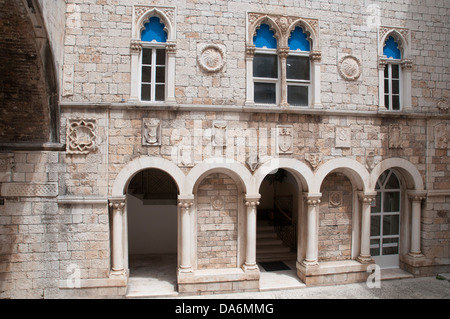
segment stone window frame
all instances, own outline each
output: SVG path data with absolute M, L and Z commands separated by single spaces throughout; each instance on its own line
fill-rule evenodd
M 175 79 L 176 35 L 176 7 L 157 6 L 133 5 L 132 30 L 132 37 L 130 43 L 131 65 L 131 85 L 129 102 L 143 103 L 148 104 L 172 104 L 176 102 L 175 97 Z M 143 48 L 166 49 L 166 56 L 165 101 L 141 101 L 140 91 L 141 93 L 141 60 Z M 141 41 L 141 33 L 144 29 L 146 23 L 154 16 L 158 17 L 165 26 L 164 30 L 167 32 L 167 40 L 165 43 L 151 42 L 145 42 Z
M 410 52 L 410 30 L 406 28 L 380 26 L 378 30 L 378 60 L 379 82 L 379 111 L 398 112 L 409 110 L 412 108 L 411 89 L 411 76 L 413 64 Z M 399 110 L 388 109 L 385 104 L 385 91 L 384 86 L 385 74 L 384 76 L 385 68 L 390 64 L 396 64 L 400 65 L 399 76 L 400 80 L 400 105 Z M 388 59 L 383 53 L 384 44 L 389 37 L 393 37 L 396 42 L 398 43 L 401 54 L 401 59 Z
M 319 42 L 319 23 L 318 19 L 302 18 L 303 17 L 250 12 L 247 12 L 246 39 L 246 97 L 245 106 L 255 106 L 254 95 L 253 66 L 253 59 L 257 49 L 253 42 L 253 38 L 256 33 L 257 28 L 262 24 L 268 24 L 273 31 L 278 44 L 277 53 L 279 57 L 280 65 L 280 75 L 277 101 L 276 106 L 284 108 L 296 107 L 297 108 L 322 108 L 320 84 L 320 78 L 321 52 Z M 310 102 L 307 107 L 301 106 L 292 106 L 287 103 L 287 88 L 286 61 L 288 54 L 295 54 L 296 51 L 289 51 L 288 41 L 291 33 L 297 26 L 301 26 L 311 42 L 310 61 L 311 70 L 310 81 Z

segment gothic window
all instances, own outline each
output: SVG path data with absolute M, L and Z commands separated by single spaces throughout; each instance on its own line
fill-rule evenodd
M 383 50 L 383 54 L 387 58 L 385 67 L 384 72 L 384 91 L 385 107 L 389 110 L 400 110 L 401 100 L 401 74 L 400 76 L 401 70 L 400 66 L 401 60 L 401 54 L 398 44 L 392 36 L 390 36 L 385 43 Z
M 255 103 L 272 104 L 277 104 L 277 94 L 279 83 L 279 63 L 276 48 L 277 50 L 277 41 L 274 35 L 274 33 L 267 24 L 261 24 L 254 37 L 253 41 L 256 47 L 256 51 L 253 61 L 254 96 Z
M 176 18 L 175 7 L 162 7 L 164 6 L 153 7 L 145 5 L 137 5 L 133 7 L 134 13 L 134 22 L 132 28 L 132 38 L 130 43 L 131 63 L 131 78 L 130 97 L 128 101 L 144 105 L 150 103 L 175 103 L 175 63 L 176 53 L 175 24 Z
M 310 63 L 310 44 L 307 35 L 301 27 L 297 26 L 292 32 L 288 42 L 289 50 L 290 50 L 286 62 L 287 92 L 287 101 L 289 105 L 304 106 L 308 106 L 310 103 L 311 70 Z
M 167 40 L 167 33 L 164 29 L 164 24 L 161 23 L 159 17 L 151 17 L 141 34 L 142 47 L 141 60 L 141 101 L 165 101 L 166 62 L 166 56 L 165 43 Z

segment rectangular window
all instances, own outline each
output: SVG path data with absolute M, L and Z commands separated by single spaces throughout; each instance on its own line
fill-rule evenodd
M 289 55 L 286 60 L 287 93 L 287 101 L 290 105 L 297 106 L 308 106 L 309 102 L 310 74 L 310 61 L 309 56 L 299 55 Z
M 253 68 L 254 90 L 254 100 L 256 103 L 269 104 L 277 104 L 277 98 L 278 76 L 279 73 L 278 58 L 274 50 L 273 54 L 267 53 L 259 53 L 255 54 L 253 61 Z
M 147 48 L 143 48 L 142 52 L 141 73 L 141 101 L 164 101 L 165 99 L 166 64 L 166 49 Z
M 385 105 L 388 110 L 400 110 L 400 68 L 399 64 L 387 63 L 384 72 L 384 87 L 385 101 Z

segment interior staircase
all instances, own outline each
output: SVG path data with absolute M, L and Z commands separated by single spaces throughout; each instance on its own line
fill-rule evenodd
M 256 256 L 257 262 L 280 261 L 296 260 L 296 252 L 291 251 L 289 247 L 283 244 L 282 240 L 278 238 L 277 234 L 271 221 L 262 220 L 258 220 L 257 225 L 257 233 L 256 252 Z

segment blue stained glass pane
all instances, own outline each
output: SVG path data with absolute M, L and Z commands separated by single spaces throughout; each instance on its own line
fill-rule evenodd
M 141 40 L 143 41 L 150 42 L 154 40 L 158 42 L 166 42 L 167 38 L 167 33 L 164 29 L 165 25 L 161 23 L 159 18 L 157 17 L 151 17 L 148 23 L 145 24 L 145 29 L 142 31 L 141 36 Z
M 401 53 L 399 47 L 398 49 L 398 44 L 394 39 L 392 36 L 390 36 L 385 43 L 385 45 L 383 49 L 383 54 L 388 58 L 401 59 Z
M 260 28 L 256 31 L 256 34 L 253 39 L 253 42 L 257 48 L 263 48 L 276 49 L 277 47 L 277 41 L 275 37 L 274 38 L 274 33 L 267 24 L 261 24 Z
M 298 49 L 302 51 L 310 51 L 310 44 L 308 40 L 307 34 L 304 32 L 302 28 L 297 26 L 293 31 L 292 30 L 291 36 L 288 41 L 288 44 L 290 48 L 290 50 L 298 50 Z

